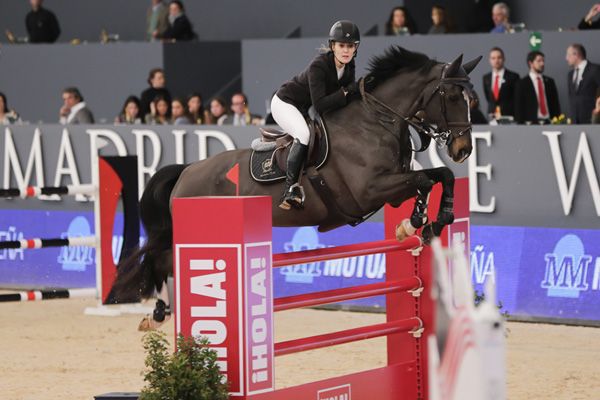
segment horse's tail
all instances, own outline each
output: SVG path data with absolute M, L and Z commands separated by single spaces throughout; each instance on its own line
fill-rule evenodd
M 186 165 L 171 165 L 158 170 L 149 181 L 140 200 L 140 212 L 141 220 L 147 235 L 147 241 L 117 266 L 118 273 L 113 288 L 113 292 L 116 302 L 134 302 L 153 296 L 155 288 L 159 289 L 171 271 L 172 225 L 170 209 L 170 195 L 175 185 Z

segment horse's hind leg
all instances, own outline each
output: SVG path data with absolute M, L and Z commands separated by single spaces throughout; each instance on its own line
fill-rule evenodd
M 157 295 L 158 298 L 155 305 L 152 315 L 147 315 L 143 318 L 138 327 L 138 330 L 142 331 L 155 330 L 170 319 L 171 315 L 171 308 L 169 291 L 167 281 L 169 276 L 172 276 L 172 250 L 168 250 L 163 252 L 157 260 L 160 264 L 155 266 L 155 285 L 158 292 Z

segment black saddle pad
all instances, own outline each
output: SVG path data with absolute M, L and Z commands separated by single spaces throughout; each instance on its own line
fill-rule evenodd
M 256 181 L 261 182 L 275 182 L 285 179 L 286 173 L 278 161 L 278 159 L 285 160 L 290 147 L 281 147 L 266 151 L 261 151 L 253 150 L 250 159 L 250 169 L 252 178 Z M 327 132 L 324 123 L 320 119 L 319 125 L 320 135 L 315 136 L 315 132 L 312 128 L 312 124 L 308 124 L 311 129 L 311 140 L 314 144 L 312 152 L 309 156 L 304 171 L 306 171 L 306 167 L 314 165 L 317 170 L 324 164 L 327 158 L 329 148 Z

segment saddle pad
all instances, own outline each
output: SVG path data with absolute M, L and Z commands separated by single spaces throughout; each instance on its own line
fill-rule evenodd
M 265 151 L 259 151 L 253 150 L 250 159 L 250 170 L 252 178 L 258 182 L 275 182 L 285 179 L 286 173 L 278 164 L 275 152 L 282 152 L 286 150 L 285 148 L 276 148 L 276 149 Z M 314 155 L 310 158 L 315 161 L 306 166 L 314 165 L 317 170 L 325 163 L 328 155 L 328 136 L 323 124 L 321 124 L 322 137 L 317 144 L 318 148 L 315 149 L 316 157 Z

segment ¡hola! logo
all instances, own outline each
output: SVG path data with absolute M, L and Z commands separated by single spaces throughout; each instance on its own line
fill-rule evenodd
M 351 387 L 349 383 L 345 385 L 339 386 L 318 391 L 317 400 L 351 400 Z

